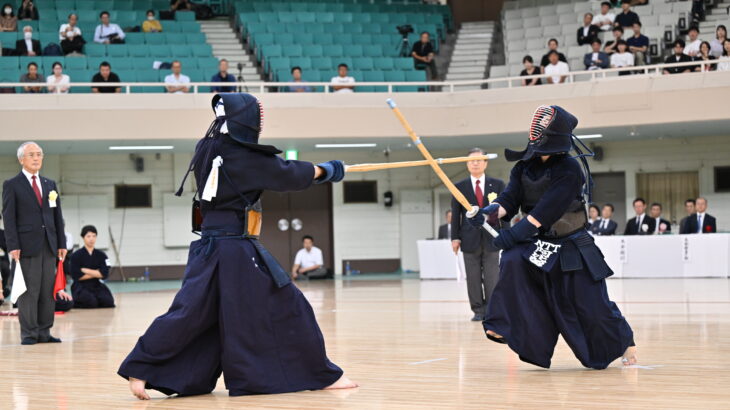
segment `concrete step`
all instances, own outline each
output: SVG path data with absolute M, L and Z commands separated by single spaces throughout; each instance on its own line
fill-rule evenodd
M 488 47 L 484 47 L 472 49 L 455 49 L 452 55 L 452 58 L 455 57 L 476 56 L 487 56 L 490 51 L 490 47 L 486 46 Z
M 468 44 L 458 44 L 455 46 L 455 50 L 464 50 L 462 51 L 471 50 L 482 50 L 490 47 L 486 44 L 482 43 L 470 43 Z
M 243 63 L 247 66 L 254 66 L 254 63 L 250 59 L 248 55 L 236 54 L 228 53 L 222 54 L 224 53 L 216 53 L 215 56 L 220 59 L 225 59 L 232 62 L 232 61 L 239 62 L 239 61 Z
M 234 41 L 238 42 L 238 40 L 235 36 L 234 33 L 229 31 L 230 32 L 216 33 L 211 33 L 209 32 L 205 33 L 206 37 L 209 42 L 222 40 L 223 41 Z
M 448 75 L 455 74 L 472 74 L 478 76 L 480 76 L 485 73 L 485 66 L 458 67 L 449 66 Z
M 451 81 L 474 80 L 484 79 L 484 74 L 462 73 L 448 73 L 446 77 L 446 81 Z
M 481 58 L 470 58 L 466 59 L 462 58 L 458 59 L 452 59 L 451 61 L 451 65 L 461 66 L 468 65 L 483 65 L 487 63 L 488 57 L 489 56 L 485 55 Z
M 227 44 L 211 44 L 214 52 L 216 53 L 219 52 L 236 52 L 243 51 L 243 46 L 239 43 L 231 44 L 225 43 Z
M 715 14 L 707 15 L 706 17 L 706 21 L 710 21 L 717 22 L 721 21 L 730 20 L 730 15 L 726 14 Z
M 457 40 L 467 38 L 471 39 L 478 38 L 490 39 L 494 37 L 493 33 L 468 33 L 460 32 L 457 36 Z

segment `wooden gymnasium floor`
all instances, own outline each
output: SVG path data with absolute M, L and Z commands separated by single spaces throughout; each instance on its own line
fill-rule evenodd
M 486 341 L 479 323 L 470 323 L 464 282 L 403 280 L 366 280 L 299 283 L 317 313 L 331 359 L 362 385 L 358 390 L 330 392 L 326 391 L 229 398 L 221 380 L 214 394 L 187 398 L 167 398 L 154 391 L 152 401 L 140 402 L 130 396 L 125 381 L 115 375 L 117 367 L 152 319 L 166 310 L 175 291 L 117 293 L 118 308 L 111 310 L 78 310 L 57 318 L 53 333 L 64 340 L 60 345 L 19 346 L 17 318 L 0 317 L 0 409 L 211 409 L 238 408 L 319 409 L 421 409 L 444 408 L 476 409 L 497 408 L 690 408 L 695 409 L 730 408 L 730 281 L 725 279 L 657 280 L 609 280 L 609 291 L 635 329 L 641 367 L 623 369 L 618 361 L 605 371 L 584 370 L 560 340 L 551 370 L 544 370 L 522 363 L 504 346 Z

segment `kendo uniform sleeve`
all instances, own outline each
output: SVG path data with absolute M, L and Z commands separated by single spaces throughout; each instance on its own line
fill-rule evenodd
M 513 168 L 510 174 L 510 179 L 508 184 L 504 190 L 500 193 L 498 197 L 494 202 L 498 203 L 508 212 L 504 219 L 509 220 L 516 215 L 519 210 L 522 199 L 522 184 L 521 180 L 525 165 L 525 161 L 519 161 Z
M 102 275 L 102 279 L 107 279 L 109 275 L 109 270 L 110 272 L 109 266 L 107 263 L 108 256 L 102 251 L 94 249 L 95 257 L 95 261 L 98 265 L 98 269 Z
M 550 168 L 552 172 L 550 186 L 535 207 L 528 213 L 534 218 L 540 222 L 542 226 L 548 227 L 553 225 L 567 210 L 570 205 L 581 191 L 583 183 L 583 175 L 580 166 L 576 160 L 568 158 L 557 162 Z
M 80 281 L 81 277 L 85 275 L 81 272 L 83 255 L 82 256 L 81 252 L 85 252 L 85 248 L 82 248 L 78 250 L 71 255 L 70 266 L 71 272 L 70 272 L 74 282 Z

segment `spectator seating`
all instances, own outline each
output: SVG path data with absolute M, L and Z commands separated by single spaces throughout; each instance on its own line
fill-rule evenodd
M 415 70 L 412 58 L 398 57 L 402 38 L 396 27 L 405 24 L 413 25 L 414 32 L 407 36 L 411 45 L 418 41 L 420 32 L 426 31 L 430 33 L 436 51 L 453 25 L 449 7 L 420 4 L 388 4 L 384 1 L 343 3 L 309 0 L 296 2 L 276 0 L 272 1 L 248 0 L 234 3 L 238 27 L 262 67 L 265 76 L 272 81 L 290 81 L 290 67 L 301 66 L 306 81 L 327 81 L 336 74 L 337 64 L 346 63 L 350 68 L 350 75 L 358 81 L 427 81 L 424 70 Z M 354 91 L 385 91 L 384 87 L 356 87 Z M 395 91 L 418 91 L 420 87 L 400 86 Z
M 0 57 L 0 81 L 17 82 L 30 61 L 37 63 L 42 74 L 50 75 L 53 62 L 58 61 L 64 63 L 64 73 L 70 76 L 72 82 L 90 82 L 102 61 L 108 61 L 123 82 L 161 82 L 170 70 L 153 70 L 154 61 L 169 62 L 179 59 L 183 65 L 183 73 L 198 82 L 207 81 L 217 72 L 218 60 L 213 57 L 211 46 L 206 43 L 206 38 L 192 12 L 177 12 L 174 20 L 164 20 L 162 33 L 147 33 L 132 31 L 134 27 L 140 26 L 145 19 L 147 10 L 169 10 L 170 0 L 35 0 L 39 11 L 39 21 L 18 21 L 18 32 L 0 33 L 0 43 L 7 48 L 14 48 L 16 40 L 23 38 L 22 28 L 26 25 L 33 27 L 35 38 L 39 39 L 43 48 L 52 43 L 59 44 L 58 30 L 61 24 L 66 23 L 69 13 L 76 13 L 80 19 L 78 24 L 87 43 L 84 47 L 85 56 L 77 57 L 50 56 L 34 57 Z M 93 42 L 94 31 L 99 23 L 99 13 L 104 10 L 109 11 L 111 20 L 125 30 L 125 44 L 104 45 Z M 133 87 L 132 92 L 161 92 L 163 88 Z M 88 92 L 91 90 L 72 86 L 71 92 Z

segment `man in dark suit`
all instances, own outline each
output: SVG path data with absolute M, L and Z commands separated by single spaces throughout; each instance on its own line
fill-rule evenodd
M 601 217 L 602 218 L 597 221 L 591 226 L 591 230 L 594 235 L 607 236 L 614 235 L 618 226 L 616 222 L 611 219 L 614 211 L 614 206 L 609 203 L 602 206 Z
M 33 30 L 31 26 L 25 26 L 23 30 L 24 34 L 24 38 L 16 41 L 16 47 L 15 47 L 17 55 L 24 56 L 41 56 L 41 46 L 40 41 L 32 38 L 33 34 Z
M 650 216 L 654 221 L 655 228 L 652 234 L 662 234 L 671 232 L 671 224 L 668 220 L 661 218 L 662 208 L 661 204 L 655 202 L 651 204 L 650 211 Z
M 448 210 L 445 214 L 446 223 L 439 226 L 438 239 L 451 239 L 451 231 L 452 211 Z
M 697 233 L 704 234 L 717 232 L 716 219 L 712 216 L 706 213 L 707 205 L 707 200 L 702 197 L 696 199 L 695 204 L 696 212 L 688 218 L 687 225 L 689 233 Z
M 679 224 L 680 230 L 680 234 L 687 234 L 691 233 L 689 226 L 689 221 L 695 212 L 695 199 L 690 198 L 685 201 L 685 209 L 687 216 L 681 220 Z
M 649 217 L 645 214 L 646 206 L 646 201 L 642 198 L 636 198 L 633 203 L 633 206 L 636 213 L 635 217 L 628 220 L 625 228 L 624 235 L 651 235 L 655 230 L 655 220 Z
M 499 249 L 493 246 L 491 235 L 482 228 L 473 228 L 466 219 L 466 211 L 457 200 L 452 198 L 452 213 L 451 232 L 452 246 L 455 253 L 462 249 L 464 256 L 468 295 L 471 308 L 474 314 L 472 321 L 483 321 L 489 299 L 499 278 Z M 481 208 L 488 205 L 499 194 L 504 190 L 505 185 L 503 181 L 498 179 L 487 177 L 485 171 L 488 165 L 488 160 L 474 160 L 466 163 L 470 176 L 455 185 L 462 192 L 472 205 L 476 205 Z M 474 148 L 469 151 L 469 156 L 484 155 L 484 151 L 479 148 Z M 500 222 L 494 221 L 494 226 L 499 228 Z
M 584 54 L 584 65 L 586 70 L 590 70 L 605 69 L 609 67 L 610 57 L 605 53 L 601 51 L 601 40 L 597 38 L 591 42 L 592 52 Z
M 36 143 L 26 142 L 19 147 L 17 154 L 22 170 L 18 175 L 4 182 L 2 195 L 3 203 L 3 215 L 7 245 L 11 259 L 21 264 L 27 289 L 18 299 L 19 318 L 21 329 L 21 344 L 28 345 L 39 343 L 57 343 L 61 340 L 50 335 L 50 329 L 53 325 L 55 304 L 53 292 L 57 258 L 64 259 L 67 251 L 61 207 L 55 182 L 39 175 L 43 160 L 43 152 Z
M 600 28 L 597 26 L 592 24 L 593 17 L 593 13 L 586 13 L 584 16 L 584 22 L 583 26 L 577 29 L 577 41 L 579 45 L 585 45 L 590 44 L 594 39 L 598 38 L 598 34 L 600 33 Z

